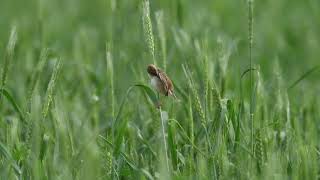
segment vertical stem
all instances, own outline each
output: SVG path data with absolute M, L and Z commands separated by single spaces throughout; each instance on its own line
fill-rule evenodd
M 114 119 L 115 113 L 115 105 L 114 88 L 114 72 L 113 68 L 114 68 L 113 62 L 113 58 L 111 52 L 111 44 L 106 43 L 106 54 L 107 68 L 108 84 L 110 91 L 110 106 L 112 119 Z
M 41 46 L 45 45 L 43 43 L 43 38 L 44 40 L 43 35 L 44 37 L 43 32 L 43 12 L 42 8 L 43 4 L 42 0 L 38 0 L 37 3 L 38 7 L 37 8 L 37 18 L 38 22 L 37 26 L 38 24 L 37 28 L 39 34 L 38 38 L 39 37 L 40 44 L 40 48 L 44 48 Z
M 168 158 L 167 145 L 166 141 L 165 132 L 164 119 L 163 119 L 161 107 L 159 107 L 161 121 L 162 127 L 162 131 L 163 137 L 164 147 L 166 159 L 166 163 L 168 172 L 169 172 L 169 162 Z
M 194 147 L 193 148 L 194 142 L 194 124 L 193 120 L 192 107 L 192 103 L 191 96 L 190 93 L 188 97 L 189 105 L 189 109 L 190 125 L 190 135 L 192 146 L 192 151 Z
M 249 52 L 250 70 L 250 112 L 251 130 L 251 149 L 253 154 L 254 148 L 253 138 L 254 136 L 254 125 L 253 118 L 254 114 L 253 109 L 253 81 L 252 62 L 252 55 L 253 37 L 253 0 L 248 0 L 248 28 L 249 32 L 248 36 L 249 44 Z

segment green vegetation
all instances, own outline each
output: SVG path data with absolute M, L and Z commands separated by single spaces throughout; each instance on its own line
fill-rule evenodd
M 320 98 L 319 94 L 320 56 L 320 2 L 316 0 L 272 0 L 266 1 L 236 0 L 206 0 L 202 1 L 170 0 L 149 1 L 145 0 L 29 0 L 0 0 L 0 179 L 320 179 Z M 178 101 L 171 97 L 158 96 L 150 87 L 146 66 L 153 63 L 165 71 L 173 81 Z M 162 107 L 156 109 L 160 100 Z

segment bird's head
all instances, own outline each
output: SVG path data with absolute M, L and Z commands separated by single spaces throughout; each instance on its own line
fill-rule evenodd
M 151 64 L 149 66 L 148 64 L 147 71 L 150 76 L 157 76 L 157 69 L 155 65 Z

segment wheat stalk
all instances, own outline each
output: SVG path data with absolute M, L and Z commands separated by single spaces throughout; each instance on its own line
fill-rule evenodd
M 150 53 L 152 57 L 153 62 L 156 66 L 155 53 L 154 36 L 153 37 L 152 23 L 151 19 L 150 14 L 149 0 L 144 0 L 142 4 L 143 12 L 142 18 L 144 33 L 148 48 Z
M 14 54 L 14 52 L 17 40 L 17 30 L 16 26 L 13 26 L 11 29 L 9 40 L 7 45 L 5 54 L 4 61 L 1 78 L 0 91 L 6 86 L 7 78 L 11 62 L 13 58 Z M 2 93 L 0 93 L 0 101 L 1 99 Z
M 115 112 L 115 107 L 114 88 L 114 78 L 113 63 L 113 59 L 110 48 L 110 44 L 108 45 L 107 43 L 106 48 L 106 55 L 107 69 L 108 85 L 110 92 L 110 104 L 111 114 L 112 118 L 114 118 Z
M 253 0 L 247 0 L 248 6 L 248 32 L 249 50 L 249 69 L 252 69 L 252 56 L 253 38 Z M 253 154 L 254 148 L 254 123 L 253 100 L 253 71 L 250 70 L 250 110 L 250 116 L 249 114 L 251 125 L 251 150 Z
M 61 69 L 61 64 L 60 59 L 57 59 L 57 60 L 54 67 L 53 72 L 50 79 L 46 93 L 46 97 L 42 112 L 43 119 L 45 119 L 46 118 L 51 104 L 53 100 L 53 96 L 54 90 L 56 83 L 57 78 L 59 73 L 60 67 Z

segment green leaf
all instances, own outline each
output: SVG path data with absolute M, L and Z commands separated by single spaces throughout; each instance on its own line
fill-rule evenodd
M 119 110 L 115 119 L 115 122 L 113 123 L 117 123 L 118 120 L 121 114 L 125 103 L 128 96 L 134 87 L 140 87 L 143 91 L 144 89 L 144 91 L 152 101 L 155 104 L 157 104 L 158 101 L 157 96 L 153 90 L 149 87 L 145 85 L 141 84 L 135 84 L 137 85 L 133 85 L 129 87 L 124 98 L 123 99 L 119 108 Z
M 22 171 L 21 170 L 14 160 L 11 154 L 5 145 L 1 142 L 0 143 L 0 153 L 8 160 L 15 171 L 17 175 L 21 175 Z
M 288 87 L 288 90 L 291 90 L 293 88 L 299 83 L 311 74 L 320 68 L 320 66 L 315 66 L 317 67 L 314 67 L 309 70 L 302 75 L 293 83 Z
M 145 85 L 141 84 L 138 84 L 134 85 L 134 86 L 142 88 L 146 94 L 147 94 L 154 104 L 157 104 L 158 103 L 158 99 L 156 93 L 149 87 Z
M 0 89 L 0 94 L 4 95 L 5 98 L 6 96 L 6 98 L 10 103 L 18 114 L 19 114 L 20 118 L 24 123 L 25 121 L 25 119 L 23 114 L 18 105 L 14 99 L 9 92 L 5 89 Z
M 170 150 L 171 156 L 173 167 L 176 171 L 178 164 L 177 151 L 177 147 L 175 141 L 175 130 L 174 123 L 169 123 L 168 130 L 168 143 Z
M 154 104 L 156 104 L 158 100 L 156 95 L 153 90 L 149 87 L 145 85 L 141 84 L 137 84 L 129 87 L 120 105 L 119 110 L 115 119 L 113 123 L 112 133 L 115 140 L 114 145 L 115 143 L 114 153 L 115 157 L 118 157 L 120 152 L 120 147 L 123 141 L 123 137 L 126 127 L 127 122 L 129 118 L 124 119 L 124 121 L 120 122 L 118 122 L 120 117 L 122 113 L 123 108 L 128 97 L 130 93 L 135 87 L 139 87 L 141 89 L 147 94 Z M 114 136 L 115 134 L 115 130 L 119 130 L 117 132 L 117 137 Z

